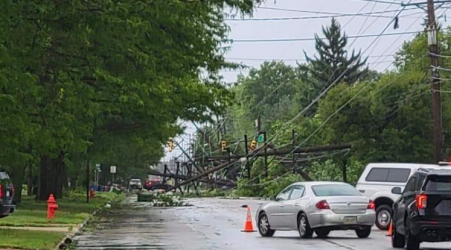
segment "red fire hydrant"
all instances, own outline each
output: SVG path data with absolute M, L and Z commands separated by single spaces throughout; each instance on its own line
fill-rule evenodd
M 95 193 L 93 189 L 91 187 L 90 191 L 89 196 L 90 194 L 90 198 L 94 198 L 95 197 Z
M 50 194 L 49 199 L 47 201 L 47 219 L 54 219 L 55 213 L 58 208 L 58 205 L 53 195 L 54 194 Z

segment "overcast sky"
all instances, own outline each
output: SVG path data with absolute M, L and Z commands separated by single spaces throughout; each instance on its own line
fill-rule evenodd
M 390 68 L 394 53 L 401 47 L 404 42 L 412 39 L 414 34 L 393 35 L 377 37 L 371 35 L 398 33 L 420 32 L 424 30 L 423 23 L 426 16 L 424 11 L 414 6 L 402 8 L 400 0 L 382 0 L 378 2 L 362 0 L 269 0 L 257 7 L 252 17 L 244 17 L 243 21 L 240 15 L 227 22 L 231 29 L 229 36 L 234 41 L 225 57 L 231 61 L 240 63 L 253 67 L 257 67 L 265 61 L 273 59 L 280 60 L 292 65 L 305 60 L 304 51 L 311 57 L 315 54 L 314 41 L 308 40 L 317 34 L 322 38 L 322 27 L 330 24 L 331 16 L 342 15 L 337 18 L 347 36 L 368 36 L 348 40 L 348 49 L 362 50 L 364 57 L 368 56 L 369 68 L 382 71 Z M 437 9 L 436 14 L 439 22 L 444 26 L 449 26 L 449 21 L 445 14 L 449 12 L 450 5 L 444 5 Z M 223 71 L 224 81 L 230 83 L 235 82 L 240 73 L 246 75 L 249 70 Z M 251 42 L 246 40 L 265 40 L 268 39 L 274 40 L 287 39 L 304 39 L 304 41 L 273 42 Z M 393 17 L 399 14 L 399 29 L 394 29 Z M 186 135 L 196 131 L 195 127 L 187 123 Z M 164 159 L 168 160 L 171 156 L 180 154 L 180 150 L 175 150 L 172 154 L 168 154 Z M 412 3 L 424 2 L 426 0 L 411 0 Z M 279 20 L 286 18 L 295 18 L 288 20 Z M 391 25 L 383 32 L 389 23 Z M 187 139 L 187 135 L 181 137 Z M 408 4 L 409 0 L 403 1 Z M 370 15 L 366 13 L 375 13 Z

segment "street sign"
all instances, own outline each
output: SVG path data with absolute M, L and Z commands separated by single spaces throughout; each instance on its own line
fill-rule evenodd
M 260 143 L 263 143 L 264 141 L 264 135 L 263 134 L 259 134 L 258 139 L 257 137 L 257 141 Z
M 116 166 L 110 166 L 110 173 L 114 174 L 115 172 L 116 174 Z

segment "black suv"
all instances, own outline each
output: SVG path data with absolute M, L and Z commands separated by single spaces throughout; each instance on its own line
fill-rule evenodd
M 418 250 L 421 242 L 434 242 L 451 241 L 451 169 L 429 170 L 423 169 L 419 169 L 415 174 L 411 176 L 399 200 L 393 204 L 393 225 L 392 246 L 396 248 L 402 248 L 406 245 L 408 250 Z M 395 194 L 401 194 L 401 189 L 398 186 L 391 191 Z
M 0 169 L 0 218 L 6 217 L 7 216 L 14 211 L 16 207 L 13 202 L 14 190 L 13 186 L 10 180 L 9 176 L 4 170 Z

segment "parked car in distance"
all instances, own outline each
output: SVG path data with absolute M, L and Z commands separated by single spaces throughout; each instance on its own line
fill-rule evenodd
M 14 212 L 14 211 L 16 207 L 13 200 L 14 194 L 14 188 L 8 174 L 4 170 L 0 169 L 0 218 L 3 218 Z
M 167 190 L 173 187 L 172 185 L 167 184 L 160 181 L 159 182 L 151 181 L 147 180 L 144 186 L 145 189 L 149 191 L 154 190 Z
M 129 181 L 129 185 L 128 185 L 130 190 L 142 190 L 143 187 L 140 179 L 132 179 Z
M 396 248 L 402 248 L 406 245 L 408 250 L 418 250 L 421 242 L 434 242 L 451 241 L 451 169 L 442 169 L 438 170 L 432 169 L 419 169 L 409 180 L 399 200 L 394 203 L 392 246 Z M 400 188 L 395 188 L 391 191 L 396 194 L 401 194 Z
M 145 184 L 144 183 L 144 188 L 148 190 L 148 191 L 158 189 L 160 189 L 163 184 L 161 178 L 156 176 L 150 176 L 149 174 L 149 177 Z
M 325 238 L 333 230 L 354 230 L 359 238 L 367 238 L 370 234 L 375 221 L 375 216 L 374 203 L 369 199 L 361 194 L 352 186 L 348 184 L 339 182 L 298 182 L 289 186 L 280 192 L 274 201 L 261 205 L 258 209 L 256 215 L 257 224 L 260 234 L 264 237 L 273 236 L 276 230 L 284 231 L 297 229 L 301 238 L 311 238 L 314 232 L 321 238 Z
M 376 208 L 376 226 L 382 230 L 388 230 L 392 216 L 392 209 L 393 203 L 401 196 L 390 191 L 397 186 L 403 190 L 410 176 L 412 176 L 419 168 L 440 169 L 439 165 L 401 163 L 372 163 L 368 164 L 360 177 L 356 186 L 357 190 L 367 197 L 375 202 Z

